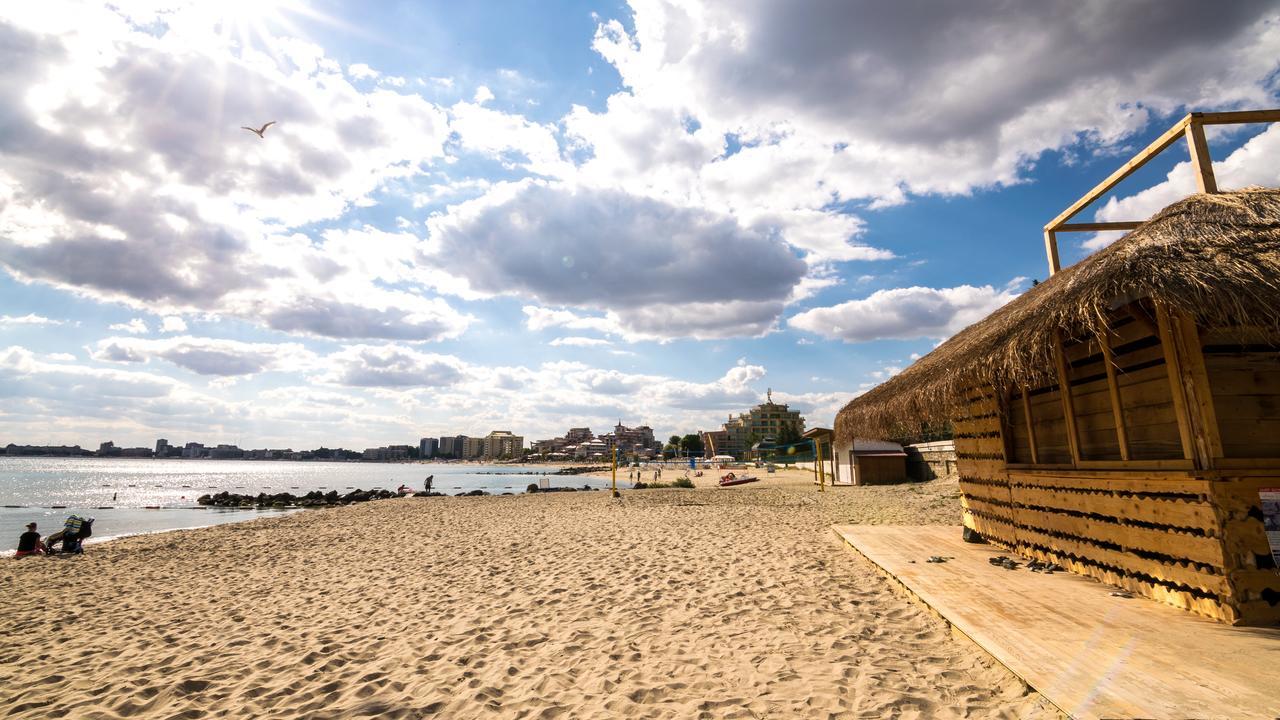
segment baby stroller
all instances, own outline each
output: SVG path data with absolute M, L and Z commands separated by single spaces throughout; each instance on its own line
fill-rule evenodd
M 71 515 L 65 520 L 63 530 L 50 536 L 46 541 L 47 553 L 55 554 L 54 543 L 61 542 L 60 553 L 83 554 L 83 541 L 92 536 L 92 526 L 95 518 L 85 518 L 75 515 Z

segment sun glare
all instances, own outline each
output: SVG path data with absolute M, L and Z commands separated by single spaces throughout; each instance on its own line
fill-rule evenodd
M 181 14 L 197 21 L 225 43 L 239 48 L 263 51 L 273 55 L 274 38 L 282 37 L 305 38 L 305 32 L 298 22 L 303 19 L 324 22 L 329 22 L 328 18 L 317 12 L 303 0 L 220 0 L 216 2 L 196 2 L 186 7 Z
M 288 0 L 223 0 L 208 7 L 208 13 L 217 25 L 218 31 L 223 37 L 233 39 L 238 45 L 249 46 L 267 42 L 273 33 L 283 30 L 294 30 L 291 16 L 302 4 Z

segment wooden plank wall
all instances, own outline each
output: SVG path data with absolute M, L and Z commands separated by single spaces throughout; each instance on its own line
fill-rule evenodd
M 1231 582 L 1243 613 L 1248 618 L 1270 618 L 1272 622 L 1280 622 L 1280 574 L 1271 554 L 1261 522 L 1259 489 L 1280 486 L 1280 333 L 1275 328 L 1233 327 L 1201 330 L 1200 341 L 1221 442 L 1223 460 L 1213 486 L 1214 504 L 1218 511 Z
M 1257 492 L 1260 487 L 1280 486 L 1280 336 L 1254 331 L 1242 344 L 1240 332 L 1202 331 L 1198 342 L 1190 325 L 1190 351 L 1174 365 L 1168 363 L 1155 320 L 1132 313 L 1117 318 L 1105 349 L 1100 338 L 1064 338 L 1062 349 L 1074 423 L 1066 422 L 1059 385 L 1051 384 L 998 399 L 992 389 L 971 391 L 965 416 L 955 422 L 957 455 L 965 523 L 994 542 L 1026 556 L 1047 561 L 1226 623 L 1280 623 L 1280 580 L 1263 533 Z M 1183 384 L 1178 373 L 1195 371 L 1203 366 L 1221 431 L 1221 467 L 1196 461 L 1181 432 L 1178 412 L 1193 412 L 1187 399 L 1173 396 Z M 1067 434 L 1075 430 L 1078 460 L 1073 460 Z M 1106 355 L 1112 358 L 1110 383 Z
M 991 541 L 1012 549 L 1016 542 L 1001 428 L 999 405 L 995 392 L 990 388 L 977 388 L 970 391 L 965 416 L 953 422 L 954 437 L 964 522 L 966 526 L 978 532 Z
M 1201 340 L 1223 446 L 1223 455 L 1227 458 L 1280 458 L 1280 340 L 1274 331 L 1260 328 L 1224 328 L 1205 332 Z
M 1010 488 L 1018 541 L 1015 549 L 1025 556 L 1058 563 L 1066 568 L 1226 622 L 1238 622 L 1241 618 L 1232 595 L 1218 520 L 1212 500 L 1211 482 L 1193 472 L 1019 470 L 1010 471 Z
M 1182 459 L 1183 455 L 1178 425 L 1169 385 L 1168 370 L 1157 330 L 1151 321 L 1128 315 L 1113 317 L 1111 343 L 1131 458 L 1135 460 Z
M 907 481 L 906 457 L 891 457 L 864 456 L 856 458 L 857 466 L 856 473 L 858 485 L 877 485 L 901 483 Z
M 1258 492 L 1260 488 L 1280 487 L 1280 469 L 1226 471 L 1212 483 L 1213 503 L 1218 513 L 1229 579 L 1240 615 L 1250 624 L 1280 624 L 1280 574 L 1272 557 L 1262 524 Z
M 1116 429 L 1116 417 L 1113 411 L 1110 389 L 1104 363 L 1104 355 L 1098 338 L 1090 337 L 1082 340 L 1064 342 L 1063 348 L 1066 359 L 1081 456 L 1085 460 L 1121 460 L 1121 454 Z

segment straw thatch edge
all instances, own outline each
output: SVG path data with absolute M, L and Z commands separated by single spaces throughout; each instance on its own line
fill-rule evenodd
M 849 402 L 836 416 L 836 441 L 845 444 L 855 437 L 904 437 L 954 418 L 966 399 L 993 387 L 999 392 L 1022 385 L 1040 385 L 1052 375 L 1054 341 L 1058 331 L 1077 336 L 1099 333 L 1118 298 L 1146 298 L 1195 318 L 1201 325 L 1224 326 L 1247 324 L 1280 327 L 1280 189 L 1249 188 L 1231 193 L 1193 195 L 1168 207 L 1119 240 L 1034 287 L 979 322 L 967 327 L 893 378 Z

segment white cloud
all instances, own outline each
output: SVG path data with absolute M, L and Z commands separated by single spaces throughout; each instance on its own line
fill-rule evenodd
M 1017 278 L 1004 288 L 963 286 L 948 288 L 909 287 L 878 291 L 863 299 L 849 301 L 830 307 L 811 308 L 788 319 L 788 324 L 793 328 L 808 331 L 829 339 L 840 339 L 846 342 L 864 342 L 881 339 L 946 338 L 988 315 L 1014 298 L 1024 278 Z
M 0 414 L 0 432 L 27 442 L 46 442 L 45 438 L 56 438 L 55 442 L 84 443 L 85 437 L 120 438 L 123 434 L 148 443 L 158 430 L 183 430 L 225 435 L 225 429 L 245 416 L 244 408 L 195 391 L 175 380 L 147 373 L 76 365 L 61 357 L 44 360 L 25 348 L 15 346 L 0 350 L 0 370 L 5 376 L 5 412 Z
M 456 337 L 462 333 L 473 319 L 471 315 L 460 313 L 439 298 L 427 298 L 408 292 L 367 289 L 359 297 L 318 294 L 308 297 L 300 294 L 291 300 L 258 306 L 257 316 L 270 328 L 288 333 L 326 338 L 349 339 L 375 338 L 414 341 L 433 341 Z M 245 309 L 243 314 L 252 316 L 253 310 Z
M 317 378 L 322 382 L 346 386 L 398 388 L 448 386 L 462 380 L 467 365 L 455 357 L 418 351 L 408 347 L 393 345 L 372 346 L 355 344 L 329 356 L 324 360 L 328 370 Z
M 377 79 L 381 74 L 368 65 L 363 63 L 356 63 L 349 66 L 347 70 L 348 74 L 354 79 L 359 80 Z
M 146 334 L 149 330 L 148 326 L 142 318 L 134 318 L 126 323 L 118 323 L 109 325 L 109 329 L 114 331 L 125 332 L 132 334 Z
M 41 315 L 31 313 L 22 316 L 0 315 L 0 327 L 17 326 L 43 326 L 60 325 L 65 324 L 65 321 L 51 319 Z
M 1151 114 L 1192 107 L 1266 104 L 1270 97 L 1265 85 L 1275 68 L 1275 8 L 1264 3 L 1238 3 L 1224 9 L 1190 1 L 1107 12 L 1090 4 L 1009 6 L 998 2 L 976 2 L 922 13 L 915 6 L 864 2 L 835 3 L 798 12 L 787 2 L 725 3 L 652 1 L 633 3 L 634 35 L 615 20 L 601 23 L 594 46 L 621 74 L 632 95 L 646 105 L 684 108 L 705 127 L 723 128 L 763 147 L 784 140 L 800 143 L 787 158 L 794 164 L 821 167 L 827 191 L 842 197 L 900 203 L 903 192 L 965 193 L 973 188 L 1017 181 L 1027 162 L 1045 150 L 1073 145 L 1083 136 L 1089 143 L 1114 144 L 1141 128 Z M 1076 58 L 1074 63 L 1045 62 L 1057 56 Z
M 493 100 L 495 97 L 491 90 L 486 86 L 482 85 L 477 88 L 472 100 L 477 104 L 481 104 Z
M 770 234 L 738 225 L 731 217 L 618 192 L 527 182 L 499 187 L 481 199 L 464 203 L 429 221 L 432 241 L 439 244 L 433 259 L 466 282 L 471 291 L 489 295 L 510 294 L 533 298 L 542 303 L 611 312 L 621 330 L 643 337 L 720 337 L 767 332 L 776 322 L 789 295 L 807 270 L 788 245 Z
M 855 391 L 835 389 L 825 389 L 802 393 L 788 392 L 784 390 L 774 390 L 774 401 L 785 403 L 805 417 L 807 428 L 824 427 L 833 429 L 835 416 L 841 408 L 860 393 Z M 828 386 L 838 384 L 828 380 L 816 379 Z
M 413 178 L 442 158 L 449 133 L 447 111 L 421 98 L 380 88 L 358 90 L 318 46 L 288 38 L 270 38 L 274 56 L 257 50 L 254 44 L 229 44 L 201 19 L 199 4 L 165 11 L 145 20 L 91 4 L 64 3 L 56 14 L 15 7 L 0 24 L 0 105 L 10 110 L 0 150 L 0 264 L 21 281 L 45 283 L 97 299 L 169 316 L 197 312 L 236 317 L 279 329 L 316 334 L 333 327 L 343 337 L 431 340 L 456 335 L 467 321 L 416 286 L 389 292 L 381 281 L 325 256 L 324 245 L 288 229 L 337 219 L 354 207 L 372 204 L 388 184 Z M 332 308 L 340 321 L 328 324 L 303 315 Z M 261 139 L 239 128 L 276 120 Z M 372 77 L 373 70 L 358 63 L 347 69 L 352 77 Z M 440 311 L 448 319 L 429 322 L 424 315 Z
M 609 333 L 619 333 L 620 330 L 615 322 L 606 317 L 599 317 L 583 316 L 564 309 L 555 309 L 536 306 L 523 306 L 522 311 L 526 316 L 526 327 L 531 330 L 538 331 L 550 328 L 561 327 L 574 330 L 593 330 Z
M 797 10 L 786 2 L 714 3 L 699 0 L 631 2 L 632 21 L 601 20 L 592 47 L 621 74 L 626 90 L 612 95 L 600 113 L 576 106 L 564 119 L 565 137 L 585 160 L 574 180 L 732 215 L 743 227 L 769 228 L 804 253 L 809 264 L 890 259 L 893 251 L 864 244 L 862 221 L 853 213 L 906 202 L 914 194 L 956 195 L 1021 182 L 1045 151 L 1110 150 L 1122 146 L 1152 122 L 1187 108 L 1273 105 L 1280 17 L 1267 3 L 1236 3 L 1226 11 L 1191 1 L 1112 8 L 1087 3 L 1010 7 L 999 2 L 976 2 L 922 13 L 915 6 L 853 1 Z M 1044 62 L 1053 56 L 1078 58 L 1074 63 Z
M 573 166 L 562 157 L 554 126 L 534 123 L 521 116 L 484 107 L 479 97 L 476 103 L 459 102 L 450 108 L 451 129 L 457 134 L 461 149 L 499 158 L 510 168 L 519 167 L 535 174 L 551 177 L 570 176 L 574 171 Z M 462 181 L 460 190 L 474 186 L 474 181 Z
M 519 428 L 529 439 L 563 434 L 567 427 L 587 425 L 601 433 L 621 418 L 626 425 L 650 424 L 657 432 L 689 432 L 719 426 L 729 411 L 739 411 L 763 400 L 764 389 L 754 386 L 766 375 L 764 367 L 743 362 L 719 376 L 700 381 L 589 366 L 581 362 L 555 361 L 532 367 L 468 367 L 463 382 L 449 387 L 423 389 L 399 394 L 410 402 L 407 413 L 424 412 L 436 418 L 443 413 L 453 418 L 449 426 L 460 431 L 484 432 L 497 427 Z
M 594 347 L 609 346 L 614 343 L 606 339 L 581 336 L 568 336 L 566 337 L 558 337 L 550 341 L 548 344 L 555 347 L 565 346 L 570 347 Z
M 187 324 L 180 316 L 165 316 L 162 320 L 160 331 L 165 333 L 178 332 L 186 332 L 188 328 Z
M 252 343 L 223 339 L 179 336 L 152 340 L 136 338 L 117 337 L 101 339 L 89 353 L 92 358 L 101 361 L 129 363 L 143 363 L 155 357 L 202 375 L 225 376 L 251 375 L 273 370 L 299 372 L 315 366 L 317 356 L 298 343 Z

